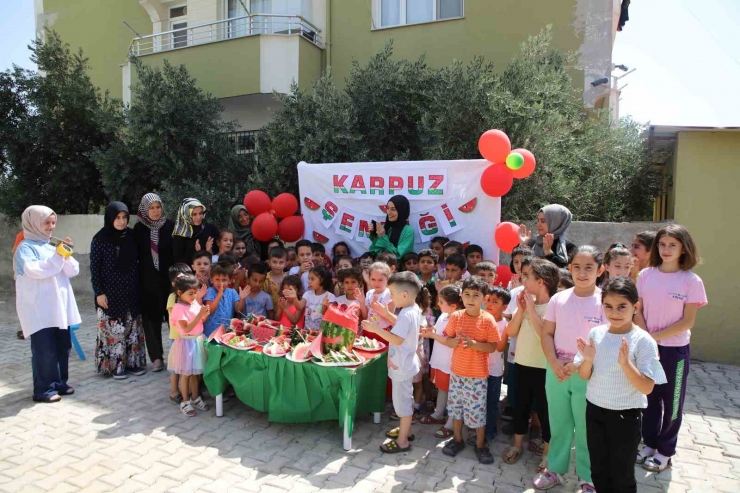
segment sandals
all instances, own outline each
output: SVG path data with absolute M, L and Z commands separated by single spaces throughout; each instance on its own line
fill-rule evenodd
M 655 455 L 656 450 L 646 446 L 644 446 L 641 450 L 637 452 L 636 461 L 635 463 L 638 465 L 644 464 L 647 459 Z
M 182 396 L 180 393 L 176 393 L 174 396 L 170 395 L 170 400 L 175 403 L 179 405 L 182 401 Z
M 164 370 L 164 363 L 161 359 L 157 359 L 153 364 L 152 372 L 159 372 Z
M 544 449 L 544 445 L 545 445 L 544 441 L 540 436 L 529 441 L 528 450 L 532 452 L 538 456 L 542 456 Z
M 394 411 L 390 414 L 389 419 L 395 421 L 399 421 L 400 419 L 400 418 L 396 413 L 395 411 Z
M 434 436 L 438 438 L 445 439 L 449 438 L 453 435 L 453 431 L 448 429 L 444 426 L 441 426 L 436 432 L 435 430 Z
M 545 472 L 538 474 L 534 479 L 533 483 L 536 489 L 541 490 L 548 490 L 554 487 L 559 485 L 563 485 L 565 482 L 563 478 L 560 474 L 555 473 L 551 471 L 545 471 Z
M 62 391 L 58 391 L 60 396 L 72 395 L 75 393 L 75 389 L 73 387 L 69 387 L 69 385 L 66 390 Z
M 34 402 L 45 403 L 56 403 L 61 401 L 61 395 L 57 394 L 47 397 L 39 397 L 33 396 L 33 400 Z
M 645 460 L 642 466 L 644 469 L 653 472 L 661 472 L 668 468 L 668 467 L 672 467 L 672 461 L 670 456 L 664 464 L 661 459 L 656 456 L 652 456 L 645 459 Z
M 191 404 L 196 408 L 199 410 L 203 411 L 207 411 L 211 408 L 208 404 L 203 401 L 202 396 L 199 396 L 196 400 L 191 400 Z
M 396 440 L 399 437 L 400 427 L 396 427 L 386 432 L 386 437 Z M 407 438 L 410 442 L 415 440 L 415 436 L 416 435 L 412 434 Z
M 454 457 L 465 448 L 465 443 L 462 441 L 458 442 L 453 438 L 444 446 L 442 451 L 444 455 Z
M 395 454 L 400 453 L 407 452 L 411 449 L 411 445 L 404 448 L 400 447 L 395 440 L 392 440 L 387 443 L 380 446 L 381 452 L 389 454 Z
M 536 470 L 537 473 L 541 473 L 545 472 L 548 466 L 548 460 L 547 456 L 542 456 L 540 461 Z
M 592 484 L 587 482 L 583 482 L 580 486 L 581 490 L 581 493 L 597 493 L 595 488 Z
M 418 420 L 419 425 L 420 424 L 426 425 L 435 424 L 445 424 L 447 420 L 443 418 L 441 419 L 437 419 L 432 417 L 432 415 L 422 415 Z
M 189 417 L 191 417 L 196 416 L 196 412 L 192 405 L 191 405 L 190 401 L 183 401 L 180 405 L 180 409 L 183 414 Z
M 503 451 L 502 457 L 503 461 L 508 464 L 513 464 L 517 463 L 521 456 L 522 451 L 519 447 L 510 446 Z

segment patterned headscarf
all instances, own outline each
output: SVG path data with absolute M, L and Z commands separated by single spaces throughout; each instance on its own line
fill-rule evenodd
M 193 210 L 201 206 L 205 213 L 206 208 L 198 199 L 192 198 L 185 198 L 181 204 L 176 217 L 173 236 L 179 236 L 187 238 L 191 238 L 194 233 L 194 227 L 192 217 Z
M 31 205 L 23 213 L 21 218 L 24 237 L 27 240 L 33 240 L 43 242 L 50 242 L 51 236 L 43 232 L 41 228 L 44 221 L 52 215 L 55 215 L 54 211 L 46 206 L 36 205 Z
M 154 266 L 156 270 L 159 270 L 159 255 L 158 251 L 159 245 L 159 229 L 165 224 L 166 220 L 163 207 L 162 216 L 156 221 L 151 220 L 148 215 L 150 206 L 158 201 L 162 206 L 162 201 L 159 195 L 152 193 L 147 193 L 142 198 L 137 213 L 140 222 L 150 229 L 150 247 Z

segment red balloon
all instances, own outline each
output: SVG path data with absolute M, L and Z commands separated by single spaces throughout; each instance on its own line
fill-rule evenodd
M 482 190 L 488 195 L 494 197 L 501 197 L 510 191 L 513 185 L 513 180 L 512 171 L 503 163 L 496 163 L 488 167 L 481 176 L 480 182 Z
M 493 163 L 501 163 L 505 162 L 506 158 L 511 152 L 511 144 L 507 134 L 500 130 L 495 130 L 491 129 L 483 133 L 479 139 L 479 151 L 485 159 Z
M 507 253 L 511 253 L 514 248 L 520 243 L 519 232 L 519 228 L 516 224 L 509 222 L 502 222 L 497 225 L 494 235 L 495 242 L 499 249 Z
M 508 265 L 499 265 L 497 268 L 497 279 L 496 284 L 503 287 L 507 287 L 512 277 L 512 273 Z M 515 302 L 515 300 L 511 300 Z
M 294 215 L 298 208 L 298 201 L 295 196 L 289 193 L 282 193 L 276 197 L 272 202 L 271 208 L 275 212 L 275 216 L 279 218 L 287 218 Z
M 263 212 L 256 217 L 252 223 L 252 232 L 255 239 L 266 242 L 272 240 L 278 232 L 278 224 L 276 219 L 268 212 Z
M 265 192 L 258 190 L 253 190 L 245 195 L 243 203 L 250 215 L 257 216 L 263 213 L 271 211 L 272 203 L 269 197 Z
M 519 179 L 523 179 L 531 175 L 534 171 L 536 166 L 536 162 L 535 157 L 531 152 L 525 149 L 516 149 L 511 152 L 516 152 L 521 154 L 524 158 L 524 162 L 523 166 L 518 169 L 511 171 L 513 177 Z
M 305 222 L 303 216 L 290 216 L 281 221 L 278 226 L 278 236 L 285 242 L 295 242 L 302 238 L 305 230 Z

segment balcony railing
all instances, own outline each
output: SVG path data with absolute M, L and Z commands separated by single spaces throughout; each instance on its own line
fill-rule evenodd
M 300 35 L 322 49 L 321 30 L 299 15 L 253 14 L 244 16 L 228 19 L 134 38 L 130 46 L 130 54 L 138 56 L 242 37 L 264 34 L 279 35 Z
M 255 152 L 256 148 L 256 143 L 257 137 L 260 131 L 256 130 L 254 131 L 240 131 L 227 134 L 227 136 L 230 142 L 234 147 L 236 154 L 250 154 Z

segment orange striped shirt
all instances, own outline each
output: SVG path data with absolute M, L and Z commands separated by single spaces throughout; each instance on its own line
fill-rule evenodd
M 493 316 L 482 310 L 478 317 L 473 317 L 466 314 L 463 309 L 450 315 L 448 324 L 444 331 L 445 336 L 450 337 L 465 336 L 478 342 L 489 343 L 494 343 L 500 340 L 496 322 Z M 456 375 L 464 377 L 485 378 L 489 376 L 488 354 L 472 348 L 464 348 L 462 343 L 453 349 L 451 372 Z

